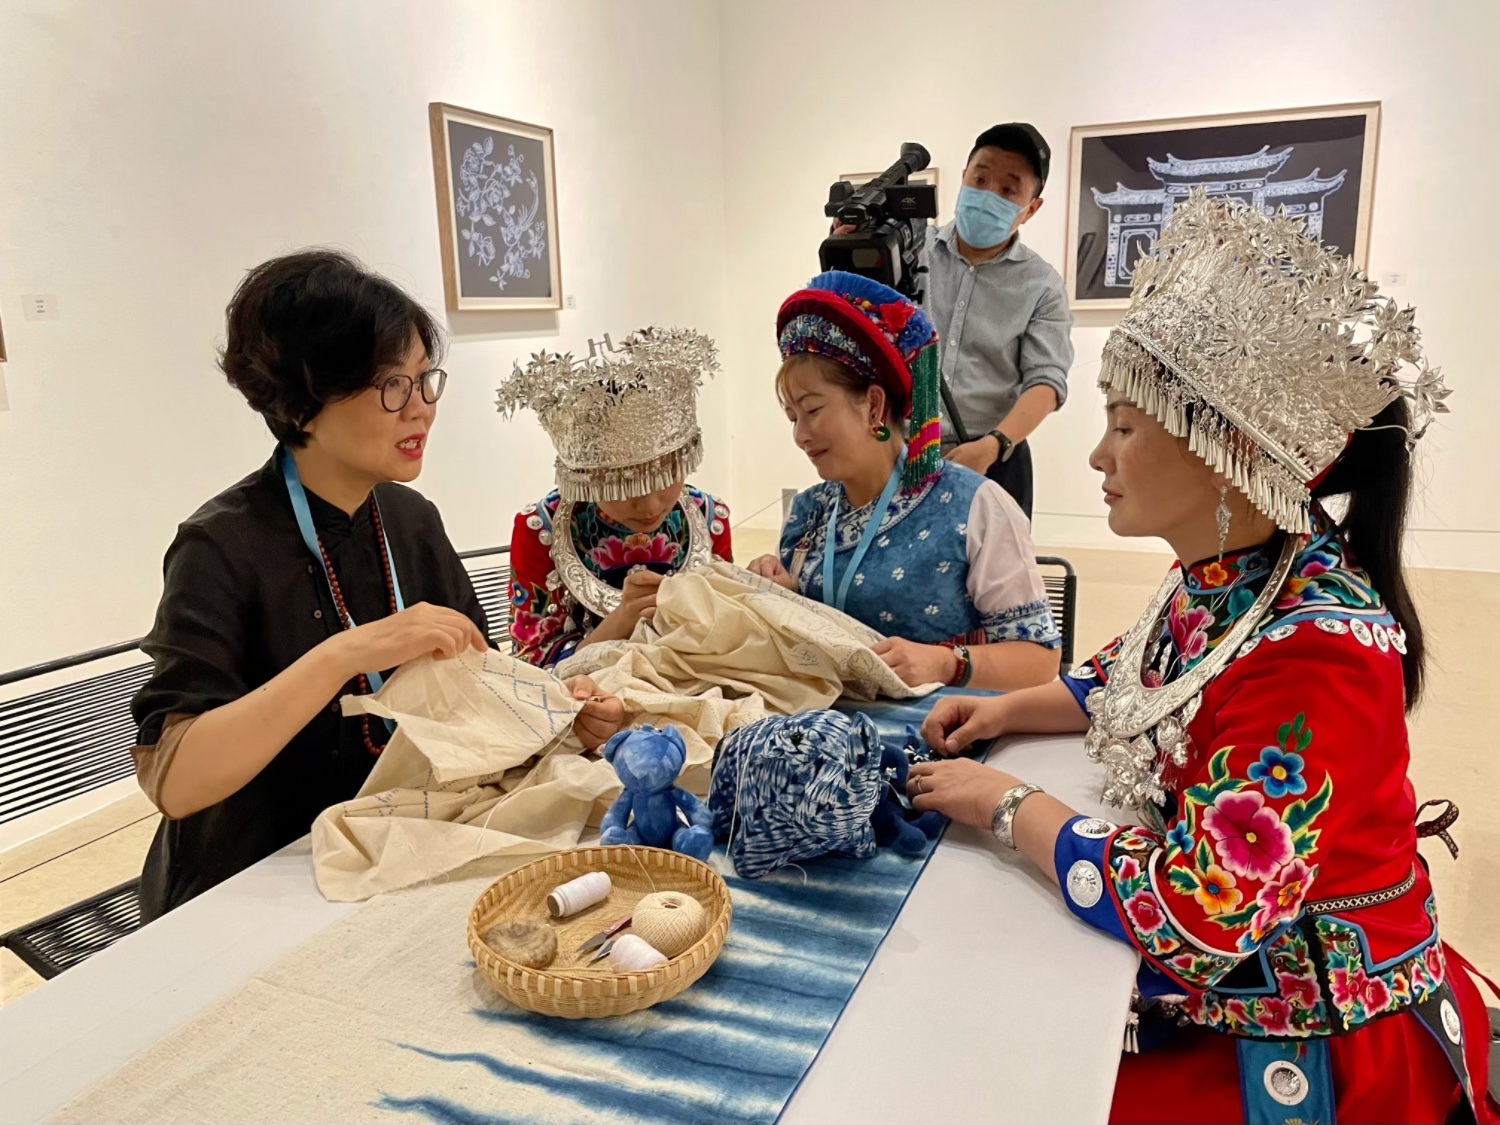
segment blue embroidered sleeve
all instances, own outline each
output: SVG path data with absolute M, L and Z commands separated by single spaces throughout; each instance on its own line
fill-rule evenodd
M 1111 669 L 1120 649 L 1122 639 L 1117 639 L 1103 650 L 1062 677 L 1062 681 L 1073 695 L 1081 710 L 1088 714 L 1087 697 L 1094 690 L 1107 684 Z
M 993 613 L 981 613 L 981 624 L 987 644 L 1011 641 L 1026 641 L 1054 649 L 1061 647 L 1061 635 L 1048 602 L 1044 598 Z

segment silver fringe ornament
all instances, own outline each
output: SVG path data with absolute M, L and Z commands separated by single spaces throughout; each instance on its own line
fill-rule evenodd
M 648 328 L 629 336 L 617 350 L 607 335 L 602 348 L 591 340 L 588 358 L 545 352 L 534 354 L 525 368 L 517 361 L 511 378 L 498 390 L 498 409 L 509 418 L 523 407 L 534 410 L 557 451 L 556 471 L 558 490 L 563 500 L 580 502 L 621 501 L 644 496 L 684 480 L 702 463 L 703 449 L 696 413 L 697 395 L 704 379 L 718 371 L 716 346 L 707 336 L 688 330 Z
M 1135 264 L 1130 309 L 1108 338 L 1098 383 L 1121 394 L 1158 420 L 1280 527 L 1297 535 L 1310 532 L 1310 483 L 1338 458 L 1352 432 L 1367 427 L 1389 403 L 1406 396 L 1413 412 L 1408 441 L 1419 440 L 1435 414 L 1446 413 L 1449 390 L 1423 356 L 1412 308 L 1400 308 L 1347 258 L 1328 250 L 1283 212 L 1273 217 L 1236 201 L 1209 197 L 1199 188 L 1175 212 L 1151 254 Z

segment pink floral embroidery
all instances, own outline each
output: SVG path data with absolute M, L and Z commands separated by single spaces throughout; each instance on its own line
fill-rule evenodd
M 1266 997 L 1259 1005 L 1258 1025 L 1265 1031 L 1272 1034 L 1286 1034 L 1290 1029 L 1291 1006 L 1285 999 L 1278 997 Z
M 680 552 L 680 545 L 665 534 L 660 532 L 654 534 L 634 533 L 622 539 L 613 536 L 605 539 L 590 550 L 590 556 L 603 572 L 629 566 L 658 564 L 671 565 L 677 562 Z
M 1153 668 L 1154 669 L 1146 669 L 1142 674 L 1142 681 L 1144 686 L 1150 688 L 1159 688 L 1163 686 L 1164 682 L 1161 672 Z
M 1263 796 L 1258 791 L 1224 792 L 1204 811 L 1203 824 L 1215 839 L 1215 849 L 1224 868 L 1234 874 L 1254 879 L 1269 879 L 1293 857 L 1294 848 L 1291 833 L 1274 810 L 1265 808 Z
M 1165 923 L 1165 916 L 1154 895 L 1149 891 L 1141 891 L 1125 902 L 1125 906 L 1137 930 L 1145 934 L 1151 934 L 1160 930 Z
M 1141 871 L 1138 861 L 1130 856 L 1123 856 L 1117 861 L 1116 868 L 1119 878 L 1123 881 L 1131 880 L 1140 877 Z
M 1366 1011 L 1366 1016 L 1372 1016 L 1386 1009 L 1392 1002 L 1391 992 L 1384 980 L 1379 977 L 1365 977 L 1361 994 L 1361 999 Z
M 1251 922 L 1254 940 L 1259 941 L 1282 922 L 1296 918 L 1316 875 L 1316 868 L 1311 868 L 1300 857 L 1285 866 L 1261 888 L 1256 899 L 1262 908 Z
M 1335 968 L 1330 975 L 1330 980 L 1333 1003 L 1342 1011 L 1348 1011 L 1361 1002 L 1368 979 L 1362 969 L 1352 971 L 1342 968 Z
M 1233 1025 L 1244 1026 L 1254 1023 L 1243 1000 L 1236 999 L 1225 1002 L 1224 1009 L 1225 1016 Z
M 1311 557 L 1303 566 L 1297 574 L 1288 580 L 1276 604 L 1278 610 L 1292 609 L 1301 605 L 1303 601 L 1302 592 L 1313 584 L 1318 577 L 1328 572 L 1331 568 L 1331 557 L 1324 555 Z
M 540 649 L 561 633 L 567 621 L 566 614 L 552 612 L 549 604 L 547 613 L 541 614 L 524 611 L 518 611 L 514 613 L 511 627 L 512 637 L 523 649 Z
M 1208 647 L 1208 628 L 1213 622 L 1212 613 L 1204 606 L 1191 607 L 1191 600 L 1184 590 L 1174 600 L 1169 616 L 1169 629 L 1183 660 L 1189 662 L 1201 657 Z
M 1434 985 L 1440 984 L 1444 979 L 1444 966 L 1439 945 L 1435 942 L 1425 951 L 1424 960 L 1427 971 L 1432 978 Z
M 1321 1000 L 1321 991 L 1316 976 L 1301 976 L 1290 973 L 1279 973 L 1277 977 L 1280 994 L 1290 1003 L 1301 1009 L 1314 1009 Z

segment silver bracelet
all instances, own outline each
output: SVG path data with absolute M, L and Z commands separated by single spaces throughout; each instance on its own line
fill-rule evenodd
M 1032 784 L 1020 784 L 1006 792 L 995 809 L 991 825 L 994 836 L 1004 845 L 1012 850 L 1016 849 L 1013 834 L 1013 820 L 1020 806 L 1026 797 L 1042 791 L 1040 787 Z

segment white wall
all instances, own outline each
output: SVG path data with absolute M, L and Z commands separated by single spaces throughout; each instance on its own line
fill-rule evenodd
M 1421 565 L 1500 569 L 1500 503 L 1494 483 L 1494 431 L 1500 408 L 1493 330 L 1496 232 L 1489 215 L 1500 172 L 1496 127 L 1500 101 L 1500 4 L 1412 5 L 1385 0 L 1268 2 L 1245 11 L 1195 2 L 1067 0 L 1042 5 L 966 0 L 927 4 L 871 0 L 857 7 L 792 0 L 761 0 L 724 7 L 725 177 L 731 308 L 726 351 L 736 372 L 732 453 L 736 502 L 746 512 L 762 506 L 784 485 L 806 485 L 816 478 L 791 444 L 770 385 L 775 366 L 773 320 L 778 301 L 815 271 L 827 185 L 840 171 L 889 165 L 904 139 L 924 142 L 941 171 L 942 213 L 949 215 L 972 138 L 997 120 L 1029 119 L 1047 136 L 1056 152 L 1047 203 L 1023 236 L 1059 269 L 1064 259 L 1068 138 L 1073 125 L 1375 100 L 1383 103 L 1370 258 L 1371 274 L 1402 273 L 1405 283 L 1388 291 L 1415 305 L 1429 352 L 1448 372 L 1454 414 L 1433 429 L 1423 447 L 1426 487 L 1410 558 Z M 1125 543 L 1107 532 L 1096 475 L 1085 464 L 1103 424 L 1094 380 L 1109 321 L 1097 315 L 1077 328 L 1071 399 L 1036 438 L 1036 536 L 1045 545 L 1162 547 L 1158 542 Z
M 270 437 L 212 366 L 226 299 L 246 267 L 306 243 L 345 246 L 438 310 L 443 303 L 425 106 L 438 99 L 548 125 L 556 130 L 565 290 L 577 298 L 577 312 L 451 317 L 450 386 L 421 488 L 439 504 L 459 548 L 504 542 L 513 510 L 549 487 L 551 449 L 532 420 L 506 424 L 493 412 L 493 390 L 516 358 L 653 321 L 702 328 L 722 341 L 726 369 L 702 406 L 710 459 L 698 478 L 760 524 L 775 526 L 780 488 L 812 482 L 771 393 L 777 302 L 815 271 L 824 191 L 836 172 L 887 165 L 903 139 L 922 140 L 941 169 L 947 214 L 972 136 L 998 119 L 1031 119 L 1059 150 L 1050 200 L 1025 235 L 1054 264 L 1063 261 L 1066 142 L 1071 124 L 1377 99 L 1384 103 L 1371 258 L 1373 273 L 1401 272 L 1433 356 L 1448 369 L 1456 412 L 1429 437 L 1413 562 L 1500 569 L 1500 512 L 1486 445 L 1500 401 L 1489 347 L 1494 231 L 1485 216 L 1500 174 L 1497 6 L 1273 2 L 1215 23 L 1201 3 L 1000 3 L 993 0 L 847 5 L 784 0 L 715 4 L 707 0 L 274 0 L 240 5 L 161 0 L 4 0 L 0 23 L 0 308 L 11 362 L 0 366 L 10 405 L 0 412 L 0 670 L 138 634 L 150 624 L 162 554 L 180 518 L 265 460 Z M 1079 326 L 1073 398 L 1037 439 L 1037 539 L 1049 545 L 1122 545 L 1108 534 L 1085 459 L 1100 426 L 1093 379 L 1106 327 Z M 25 322 L 20 296 L 57 294 L 60 319 Z
M 4 0 L 0 19 L 0 310 L 11 362 L 1 365 L 10 411 L 0 411 L 0 670 L 137 635 L 148 629 L 160 586 L 160 560 L 178 521 L 268 457 L 271 437 L 213 366 L 227 299 L 246 267 L 306 243 L 346 247 L 439 311 L 444 306 L 426 106 L 441 100 L 555 128 L 564 291 L 576 296 L 577 312 L 451 317 L 450 381 L 421 489 L 439 505 L 459 549 L 507 542 L 514 510 L 551 486 L 551 448 L 533 420 L 506 424 L 493 410 L 494 390 L 517 357 L 654 322 L 722 330 L 722 135 L 717 6 L 690 0 L 622 4 L 604 0 L 262 0 L 241 4 L 158 0 Z M 719 492 L 729 487 L 724 379 L 703 406 L 711 460 L 698 479 Z M 48 323 L 22 320 L 21 294 L 56 294 L 61 317 Z

